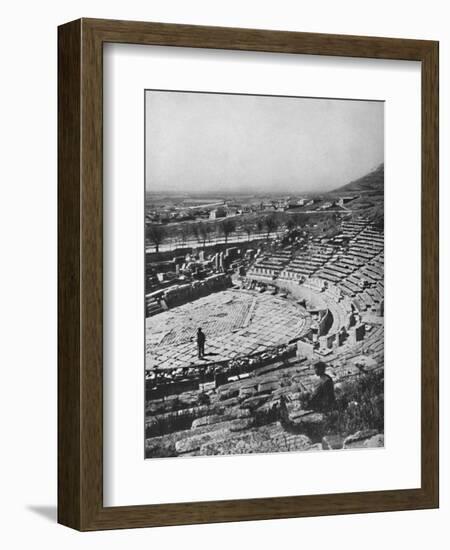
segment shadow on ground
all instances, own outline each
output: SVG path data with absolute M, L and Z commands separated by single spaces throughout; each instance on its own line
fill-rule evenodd
M 27 508 L 30 511 L 54 523 L 57 521 L 57 506 L 35 505 L 28 505 Z

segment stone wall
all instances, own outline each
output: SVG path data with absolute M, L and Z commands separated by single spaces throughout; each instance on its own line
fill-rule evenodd
M 160 303 L 164 303 L 169 308 L 179 306 L 210 294 L 214 292 L 218 292 L 226 289 L 232 286 L 231 278 L 228 274 L 218 273 L 210 276 L 204 279 L 181 285 L 173 286 L 165 290 L 158 291 L 147 296 L 147 316 L 151 314 L 149 310 L 150 302 L 156 300 Z

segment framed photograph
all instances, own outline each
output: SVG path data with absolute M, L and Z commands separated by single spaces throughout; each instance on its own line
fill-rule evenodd
M 59 368 L 58 397 L 58 520 L 81 531 L 433 508 L 438 507 L 438 42 L 431 41 L 85 19 L 59 26 L 58 93 Z

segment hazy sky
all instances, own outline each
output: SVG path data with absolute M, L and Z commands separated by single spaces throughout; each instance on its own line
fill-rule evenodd
M 244 191 L 265 192 L 285 192 L 326 191 L 345 184 L 377 167 L 384 160 L 384 103 L 380 102 L 281 97 L 146 91 L 146 189 L 150 191 L 223 193 Z

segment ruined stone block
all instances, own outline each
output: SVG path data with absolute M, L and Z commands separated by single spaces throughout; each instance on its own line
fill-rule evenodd
M 343 448 L 346 449 L 355 448 L 359 448 L 364 447 L 365 441 L 373 437 L 378 433 L 376 429 L 364 429 L 366 430 L 361 430 L 345 438 Z
M 269 396 L 267 395 L 262 395 L 258 396 L 250 397 L 246 399 L 241 403 L 240 407 L 246 409 L 254 410 L 260 406 L 267 400 Z
M 364 447 L 370 448 L 383 447 L 384 447 L 384 434 L 378 434 L 364 441 Z
M 214 414 L 216 415 L 211 415 L 198 418 L 193 421 L 191 426 L 193 429 L 206 425 L 216 424 L 217 423 L 228 419 L 229 418 L 224 418 L 224 416 Z
M 332 450 L 341 449 L 343 448 L 344 440 L 341 435 L 335 434 L 337 435 L 327 435 L 322 438 L 322 448 L 325 450 Z

